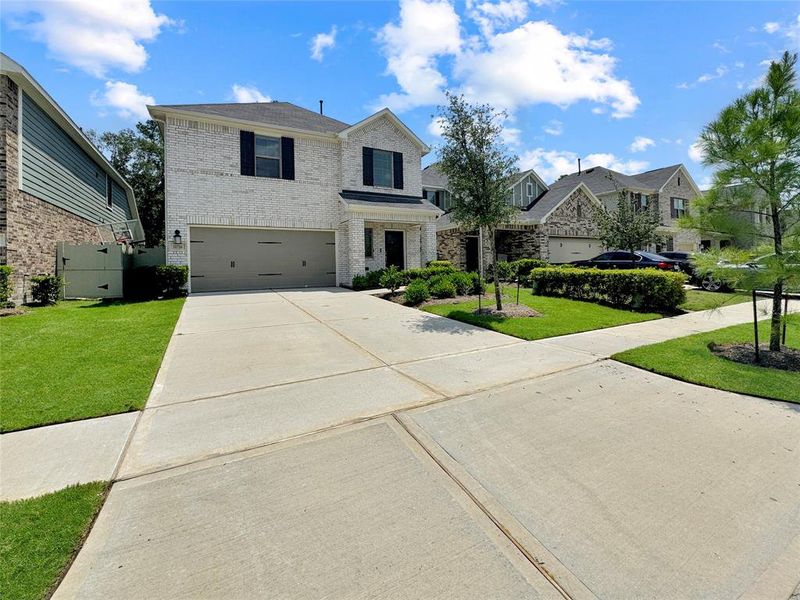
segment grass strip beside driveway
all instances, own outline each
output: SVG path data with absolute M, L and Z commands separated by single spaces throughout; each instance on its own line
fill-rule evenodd
M 792 402 L 800 402 L 800 390 L 798 373 L 734 362 L 714 355 L 707 347 L 712 342 L 719 344 L 753 342 L 753 324 L 748 323 L 671 340 L 626 351 L 612 356 L 616 360 L 660 374 L 685 381 L 718 389 Z M 800 347 L 800 318 L 795 315 L 789 318 L 787 333 L 787 345 L 794 348 Z M 769 321 L 761 321 L 759 325 L 760 343 L 767 343 L 769 334 Z
M 716 309 L 749 301 L 751 297 L 745 293 L 727 292 L 710 292 L 703 290 L 687 290 L 686 293 L 687 300 L 678 307 L 686 311 L 699 311 L 712 309 Z
M 0 431 L 5 432 L 33 427 L 137 410 L 144 406 L 184 301 L 180 299 L 136 303 L 87 301 L 64 301 L 52 307 L 35 308 L 23 315 L 0 319 L 0 342 L 3 358 L 0 362 L 0 405 Z
M 0 503 L 0 589 L 4 598 L 19 600 L 38 600 L 47 596 L 75 555 L 104 500 L 107 484 L 102 481 L 65 488 L 57 492 L 30 499 Z
M 618 309 L 593 303 L 553 297 L 535 296 L 528 290 L 521 289 L 520 294 L 520 302 L 541 313 L 541 317 L 527 317 L 505 318 L 473 314 L 478 305 L 477 300 L 453 304 L 439 304 L 426 306 L 422 310 L 527 340 L 533 340 L 645 321 L 660 318 L 660 314 L 638 312 Z M 513 304 L 516 299 L 516 290 L 508 290 L 503 304 Z M 491 298 L 483 304 L 492 307 L 494 300 L 491 288 L 487 293 Z

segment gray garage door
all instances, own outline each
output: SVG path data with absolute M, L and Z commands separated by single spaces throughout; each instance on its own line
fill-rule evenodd
M 255 229 L 239 229 L 192 227 L 190 234 L 191 287 L 193 292 L 323 286 L 335 286 L 335 242 L 334 232 Z
M 588 238 L 558 237 L 551 236 L 549 239 L 549 261 L 555 264 L 559 264 L 591 258 L 602 252 L 603 250 L 602 242 L 597 239 Z

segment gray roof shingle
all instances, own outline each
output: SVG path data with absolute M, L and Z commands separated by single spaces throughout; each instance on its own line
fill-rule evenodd
M 201 104 L 165 105 L 160 105 L 154 108 L 172 109 L 208 115 L 260 123 L 281 127 L 285 127 L 317 133 L 337 134 L 351 126 L 348 124 L 287 102 L 276 102 L 242 103 Z
M 426 167 L 422 171 L 422 183 L 423 187 L 430 187 L 446 189 L 448 186 L 448 178 L 438 167 L 437 162 Z
M 635 178 L 654 190 L 660 189 L 673 175 L 682 165 L 680 164 L 673 165 L 648 171 L 635 175 Z
M 386 194 L 349 190 L 345 190 L 339 193 L 342 200 L 346 205 L 358 205 L 375 207 L 422 210 L 428 210 L 434 212 L 441 212 L 438 208 L 422 197 L 414 196 L 391 194 Z
M 519 211 L 518 222 L 529 222 L 538 223 L 552 210 L 557 206 L 579 185 L 580 181 L 565 177 L 553 183 L 547 191 L 541 196 L 526 210 Z

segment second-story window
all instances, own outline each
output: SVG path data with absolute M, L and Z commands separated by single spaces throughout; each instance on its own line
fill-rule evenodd
M 534 195 L 534 187 L 533 183 L 529 181 L 526 186 L 527 190 L 527 195 L 529 199 L 533 197 Z
M 677 198 L 673 197 L 671 200 L 672 207 L 671 208 L 671 215 L 673 219 L 682 217 L 686 215 L 687 206 L 687 201 L 682 198 Z
M 393 177 L 393 153 L 388 151 L 373 149 L 373 169 L 374 185 L 380 187 L 385 187 L 389 188 L 393 187 L 394 178 Z
M 281 173 L 280 163 L 281 155 L 281 139 L 277 138 L 255 135 L 255 176 L 260 177 L 281 178 Z

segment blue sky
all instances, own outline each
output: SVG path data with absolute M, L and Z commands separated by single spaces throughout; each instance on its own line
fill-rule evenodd
M 28 69 L 82 127 L 111 131 L 133 124 L 143 113 L 144 103 L 172 104 L 277 99 L 316 110 L 321 97 L 327 114 L 352 124 L 386 104 L 433 147 L 437 142 L 434 114 L 445 89 L 462 92 L 474 101 L 487 101 L 507 111 L 506 140 L 524 168 L 535 167 L 547 181 L 575 169 L 576 158 L 628 172 L 684 162 L 702 186 L 709 176 L 691 147 L 701 129 L 724 105 L 759 82 L 768 62 L 785 50 L 800 50 L 800 2 L 555 2 L 548 0 L 425 0 L 337 2 L 208 2 L 129 0 L 79 0 L 68 2 L 4 2 L 0 48 Z

